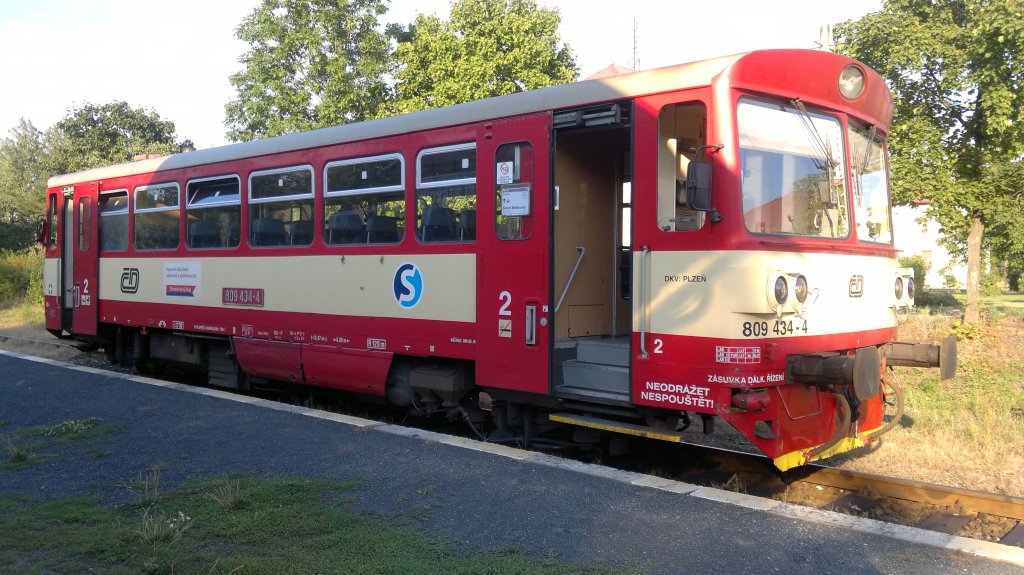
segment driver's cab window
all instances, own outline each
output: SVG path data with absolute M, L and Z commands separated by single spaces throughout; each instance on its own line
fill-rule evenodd
M 664 231 L 694 231 L 704 226 L 705 213 L 690 208 L 687 204 L 685 185 L 689 163 L 695 159 L 699 148 L 705 145 L 707 120 L 706 106 L 701 102 L 689 102 L 664 106 L 659 115 L 658 180 L 658 227 Z

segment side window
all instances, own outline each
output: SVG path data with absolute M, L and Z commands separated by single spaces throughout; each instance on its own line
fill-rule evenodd
M 48 230 L 49 234 L 48 241 L 48 248 L 54 248 L 57 246 L 59 218 L 58 217 L 58 206 L 57 195 L 50 195 L 49 202 Z
M 239 177 L 232 175 L 188 181 L 186 190 L 187 200 L 187 246 L 191 249 L 222 248 L 234 248 L 240 244 L 240 216 L 241 210 Z
M 405 197 L 404 160 L 399 153 L 372 157 L 332 162 L 325 167 L 324 240 L 329 245 L 399 243 L 404 238 L 406 205 Z
M 312 243 L 314 234 L 312 213 L 314 208 L 313 171 L 310 166 L 277 169 L 251 173 L 249 180 L 249 245 L 260 247 L 285 246 L 307 246 Z
M 165 249 L 175 249 L 179 246 L 180 226 L 179 187 L 176 183 L 135 187 L 134 208 L 134 245 L 136 249 L 144 250 Z
M 127 189 L 101 192 L 98 205 L 99 219 L 99 248 L 101 252 L 109 252 L 126 251 L 128 244 L 128 193 Z
M 474 143 L 469 143 L 423 150 L 418 154 L 416 176 L 416 211 L 417 215 L 416 234 L 423 243 L 446 242 L 467 242 L 476 240 L 476 151 Z
M 857 235 L 859 240 L 882 243 L 892 243 L 890 198 L 886 166 L 885 142 L 882 136 L 851 121 L 848 126 L 848 139 L 850 143 L 852 161 L 851 168 Z
M 685 183 L 689 163 L 696 158 L 697 149 L 705 144 L 707 116 L 705 105 L 699 101 L 665 106 L 659 115 L 658 182 L 658 228 L 664 231 L 694 231 L 704 226 L 705 214 L 690 208 L 686 205 Z
M 91 249 L 90 238 L 90 233 L 92 214 L 92 199 L 88 196 L 84 196 L 79 199 L 79 220 L 78 224 L 79 246 L 80 251 L 87 251 Z
M 496 179 L 495 186 L 496 194 L 495 227 L 497 238 L 504 240 L 521 240 L 529 238 L 533 230 L 532 204 L 533 186 L 533 146 L 526 142 L 503 144 L 496 150 Z

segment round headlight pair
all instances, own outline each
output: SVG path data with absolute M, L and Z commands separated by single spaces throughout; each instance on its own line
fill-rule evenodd
M 781 275 L 776 278 L 774 286 L 774 294 L 776 301 L 779 305 L 783 305 L 788 301 L 789 293 L 789 283 L 786 276 Z M 808 294 L 808 284 L 806 278 L 801 274 L 797 274 L 795 281 L 795 295 L 799 303 L 805 302 Z
M 914 279 L 911 277 L 906 277 L 906 290 L 907 298 L 913 300 L 916 294 L 916 285 Z M 895 294 L 897 300 L 902 299 L 904 291 L 904 281 L 903 277 L 897 277 L 895 284 Z

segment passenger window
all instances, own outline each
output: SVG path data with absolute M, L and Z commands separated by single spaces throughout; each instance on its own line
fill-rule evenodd
M 99 216 L 99 248 L 101 252 L 109 252 L 126 251 L 128 244 L 128 192 L 126 188 L 121 190 L 107 191 L 100 193 L 98 208 Z
M 188 181 L 186 192 L 187 198 L 187 244 L 190 249 L 221 248 L 234 248 L 240 244 L 240 185 L 238 176 L 232 175 Z
M 686 203 L 685 182 L 689 163 L 696 158 L 698 148 L 705 145 L 707 116 L 705 104 L 699 102 L 668 105 L 662 109 L 659 116 L 658 181 L 658 228 L 664 231 L 694 231 L 704 226 L 705 213 L 689 208 Z
M 416 185 L 417 221 L 416 234 L 423 243 L 445 242 L 466 242 L 475 241 L 476 225 L 476 151 L 474 143 L 435 148 L 421 151 L 417 158 Z
M 526 142 L 506 144 L 500 146 L 496 152 L 496 177 L 495 188 L 496 192 L 495 229 L 498 238 L 504 240 L 522 240 L 530 238 L 533 228 L 533 146 Z
M 260 247 L 279 246 L 307 246 L 312 243 L 314 234 L 312 212 L 314 208 L 313 169 L 308 167 L 287 168 L 256 172 L 250 175 L 249 184 L 249 245 Z
M 58 219 L 58 204 L 56 195 L 50 195 L 48 231 L 49 232 L 48 243 L 48 248 L 55 248 L 57 245 L 59 220 Z
M 179 188 L 176 183 L 135 187 L 134 248 L 142 250 L 175 249 L 179 246 L 180 229 Z
M 404 160 L 398 153 L 378 156 L 332 162 L 325 167 L 324 241 L 331 245 L 398 243 L 404 238 L 406 205 L 405 197 Z

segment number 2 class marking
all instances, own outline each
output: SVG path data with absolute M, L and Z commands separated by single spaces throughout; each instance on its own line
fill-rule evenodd
M 508 291 L 502 291 L 499 295 L 499 301 L 504 302 L 499 309 L 498 314 L 500 316 L 511 316 L 512 314 L 509 308 L 510 308 L 512 301 L 512 294 Z

